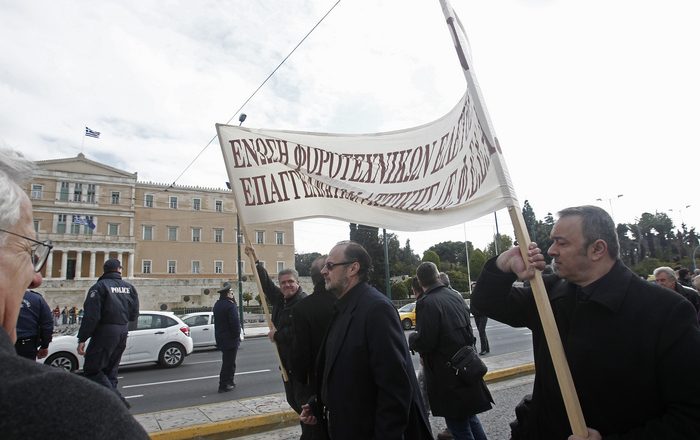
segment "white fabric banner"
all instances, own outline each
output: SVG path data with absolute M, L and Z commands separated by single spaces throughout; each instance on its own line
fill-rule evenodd
M 502 159 L 500 151 L 484 134 L 470 95 L 466 94 L 451 112 L 435 122 L 414 128 L 392 132 L 354 135 L 315 133 L 245 128 L 220 124 L 216 126 L 228 175 L 241 217 L 245 225 L 317 217 L 331 218 L 400 231 L 418 231 L 442 228 L 480 217 L 503 207 L 517 205 L 508 177 L 498 177 L 494 163 Z

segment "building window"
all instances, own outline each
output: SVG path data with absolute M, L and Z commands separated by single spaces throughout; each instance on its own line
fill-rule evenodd
M 284 243 L 284 232 L 277 231 L 275 234 L 276 238 L 276 244 L 279 245 L 283 245 Z
M 192 274 L 199 274 L 200 272 L 200 261 L 194 260 L 192 262 Z
M 178 228 L 176 227 L 168 227 L 168 240 L 171 241 L 177 241 L 177 234 Z
M 94 184 L 88 184 L 87 192 L 86 197 L 86 202 L 88 203 L 92 203 L 94 204 L 96 200 L 96 185 Z
M 201 208 L 201 199 L 197 198 L 194 198 L 192 203 L 193 209 L 194 210 L 199 211 Z
M 80 232 L 80 227 L 82 223 L 82 218 L 78 215 L 72 215 L 71 231 L 71 234 L 78 235 Z
M 285 266 L 284 262 L 282 261 L 278 261 L 276 262 L 277 268 L 277 273 L 278 273 L 283 270 L 284 270 Z
M 34 225 L 34 229 L 36 233 L 38 233 L 40 228 L 40 222 L 39 220 L 35 220 L 33 221 Z
M 108 235 L 111 236 L 118 236 L 119 234 L 119 224 L 117 223 L 109 223 L 108 226 Z
M 192 241 L 195 242 L 199 242 L 201 238 L 201 228 L 192 228 Z
M 143 240 L 148 241 L 154 240 L 153 239 L 153 226 L 143 226 Z
M 154 196 L 151 194 L 146 194 L 144 198 L 144 207 L 151 208 L 153 208 L 154 200 Z
M 31 198 L 34 199 L 42 199 L 43 193 L 43 185 L 37 184 L 33 184 L 31 190 Z
M 66 231 L 66 227 L 67 215 L 65 214 L 59 214 L 57 215 L 57 219 L 56 232 L 59 234 L 64 234 Z
M 223 241 L 223 229 L 216 228 L 215 230 L 214 228 L 214 234 L 215 242 L 218 243 L 222 243 Z
M 67 182 L 61 182 L 61 185 L 59 195 L 59 200 L 62 201 L 68 201 L 69 193 L 69 183 Z
M 215 203 L 215 211 L 218 212 L 223 212 L 223 201 L 221 200 L 216 200 Z
M 150 260 L 142 260 L 142 273 L 146 274 L 150 274 L 151 273 L 152 261 Z
M 245 238 L 243 234 L 237 229 L 235 229 L 236 239 L 236 243 L 244 244 L 245 242 Z
M 214 273 L 217 274 L 222 274 L 223 272 L 223 261 L 214 261 Z
M 172 209 L 177 209 L 178 203 L 178 198 L 175 196 L 170 196 L 169 199 L 169 207 Z
M 176 261 L 174 260 L 168 260 L 167 263 L 167 273 L 170 274 L 175 274 L 176 272 Z
M 75 183 L 74 187 L 73 196 L 73 201 L 76 202 L 81 202 L 82 200 L 82 183 Z
M 116 191 L 112 191 L 111 194 L 111 204 L 116 205 L 118 205 L 120 202 L 120 192 Z
M 265 240 L 265 235 L 264 231 L 257 231 L 255 232 L 256 238 L 256 244 L 264 244 Z

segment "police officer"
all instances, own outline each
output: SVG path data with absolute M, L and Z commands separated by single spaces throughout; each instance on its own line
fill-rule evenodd
M 104 264 L 104 273 L 89 290 L 83 306 L 84 316 L 78 334 L 78 353 L 86 356 L 83 368 L 85 377 L 105 386 L 115 392 L 122 400 L 126 406 L 131 407 L 117 389 L 118 379 L 117 380 L 118 367 L 125 348 L 128 334 L 128 322 L 136 320 L 138 316 L 139 306 L 138 294 L 133 285 L 122 280 L 121 275 L 122 266 L 118 259 L 108 259 Z M 90 344 L 85 348 L 87 338 L 91 338 Z
M 240 333 L 241 329 L 237 306 L 233 297 L 234 295 L 229 282 L 225 282 L 222 289 L 218 290 L 220 297 L 216 302 L 213 309 L 215 332 L 216 346 L 222 353 L 222 361 L 218 392 L 220 393 L 232 391 L 235 387 L 234 379 L 236 364 L 236 357 L 240 342 Z
M 52 339 L 54 324 L 51 309 L 44 299 L 42 295 L 31 290 L 26 290 L 22 301 L 16 329 L 17 335 L 17 340 L 15 344 L 15 348 L 18 355 L 32 360 L 41 359 L 47 356 L 48 352 L 48 346 Z

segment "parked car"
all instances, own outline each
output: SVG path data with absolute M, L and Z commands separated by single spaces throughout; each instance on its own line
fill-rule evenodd
M 215 346 L 216 345 L 214 328 L 214 319 L 213 312 L 195 312 L 182 315 L 181 318 L 190 328 L 191 337 L 196 348 Z M 240 340 L 244 340 L 243 332 L 241 332 Z
M 411 303 L 407 304 L 398 309 L 399 314 L 401 323 L 404 330 L 409 330 L 415 326 L 416 318 L 415 313 L 416 301 Z
M 182 320 L 170 312 L 154 311 L 141 311 L 136 321 L 129 323 L 129 333 L 125 350 L 122 356 L 120 365 L 127 365 L 150 362 L 155 362 L 164 368 L 173 368 L 181 365 L 187 355 L 191 354 L 193 350 L 193 341 L 190 335 L 190 329 Z M 46 358 L 37 360 L 37 362 L 71 371 L 82 370 L 85 358 L 77 353 L 77 332 L 71 335 L 55 336 L 49 346 L 49 352 Z

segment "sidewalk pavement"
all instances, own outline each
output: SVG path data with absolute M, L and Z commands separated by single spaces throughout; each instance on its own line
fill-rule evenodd
M 299 424 L 298 416 L 287 404 L 284 393 L 270 395 L 197 406 L 135 415 L 136 420 L 140 422 L 153 440 L 175 440 L 204 438 L 209 435 L 217 438 L 229 438 L 251 433 L 276 429 Z M 534 372 L 533 355 L 533 350 L 482 357 L 489 369 L 485 379 L 487 383 L 508 379 Z M 245 337 L 259 337 L 267 334 L 267 327 L 251 326 L 245 330 Z

